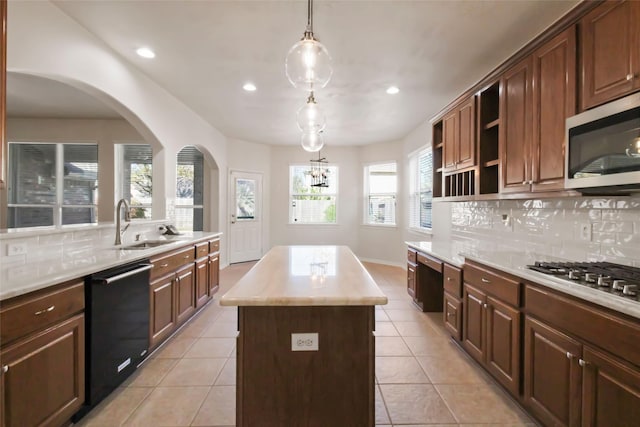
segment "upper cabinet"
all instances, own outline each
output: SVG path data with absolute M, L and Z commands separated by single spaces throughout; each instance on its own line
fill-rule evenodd
M 451 111 L 445 115 L 442 121 L 443 133 L 443 161 L 444 171 L 448 172 L 474 166 L 475 164 L 475 98 L 472 96 L 458 105 Z
M 625 1 L 609 1 L 602 4 L 583 17 L 580 22 L 581 34 L 582 75 L 581 108 L 585 110 L 625 95 L 640 89 L 640 2 L 627 0 Z
M 565 120 L 576 113 L 576 31 L 573 25 L 536 50 L 533 54 L 514 66 L 503 75 L 502 112 L 503 121 L 501 138 L 502 142 L 501 160 L 503 170 L 502 193 L 561 190 L 564 188 L 564 154 Z

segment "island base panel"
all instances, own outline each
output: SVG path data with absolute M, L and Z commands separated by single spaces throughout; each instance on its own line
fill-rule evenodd
M 308 307 L 264 306 L 239 306 L 239 332 L 237 350 L 237 425 L 241 427 L 260 426 L 374 426 L 375 420 L 374 374 L 375 348 L 373 332 L 374 326 L 374 306 L 312 306 Z M 318 333 L 319 351 L 292 351 L 291 333 Z

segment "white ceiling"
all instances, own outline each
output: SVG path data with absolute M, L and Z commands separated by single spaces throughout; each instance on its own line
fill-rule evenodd
M 316 0 L 314 4 L 314 31 L 333 57 L 334 74 L 327 87 L 316 93 L 316 99 L 327 115 L 326 145 L 355 145 L 397 140 L 405 136 L 574 6 L 578 0 L 560 1 L 523 0 L 499 1 L 378 1 Z M 228 137 L 269 144 L 299 144 L 299 134 L 295 122 L 295 112 L 305 102 L 306 94 L 293 88 L 284 76 L 284 59 L 289 48 L 301 37 L 305 27 L 307 2 L 303 0 L 210 1 L 53 1 L 57 6 L 166 89 Z M 158 55 L 152 60 L 141 59 L 134 52 L 139 46 L 150 46 Z M 246 81 L 253 81 L 259 89 L 251 94 L 240 89 Z M 387 95 L 384 89 L 393 84 L 400 88 L 399 95 Z

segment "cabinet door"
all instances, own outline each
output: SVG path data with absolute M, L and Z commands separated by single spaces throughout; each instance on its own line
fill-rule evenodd
M 412 299 L 416 300 L 416 265 L 408 263 L 407 268 L 407 291 L 409 295 L 410 295 Z
M 209 257 L 208 265 L 209 263 L 209 286 L 208 291 L 210 297 L 219 290 L 219 254 L 212 254 Z
M 472 97 L 461 105 L 458 110 L 459 112 L 459 137 L 458 139 L 456 160 L 458 169 L 474 166 L 475 162 L 475 97 Z
M 3 401 L 3 426 L 8 427 L 41 426 L 57 427 L 65 424 L 84 402 L 85 374 L 84 314 L 79 314 L 42 332 L 3 348 L 0 354 L 2 365 L 7 367 L 6 372 L 2 373 Z
M 197 261 L 195 266 L 196 270 L 196 307 L 200 307 L 206 303 L 209 300 L 210 296 L 208 289 L 209 284 L 208 263 L 208 257 L 201 260 Z
M 589 13 L 580 21 L 582 48 L 582 111 L 629 93 L 640 85 L 638 73 L 640 66 L 637 62 L 640 58 L 640 45 L 638 29 L 640 17 L 640 4 L 635 1 L 607 1 Z
M 187 320 L 193 313 L 196 307 L 196 289 L 195 266 L 194 264 L 189 264 L 176 272 L 176 306 L 177 310 L 176 319 L 178 324 L 180 324 Z
M 576 27 L 572 26 L 537 50 L 533 55 L 533 132 L 532 155 L 532 191 L 539 191 L 560 190 L 564 188 L 565 166 L 564 154 L 565 126 L 565 119 L 576 114 Z
M 582 427 L 637 426 L 640 421 L 640 371 L 636 368 L 632 368 L 617 361 L 608 355 L 585 346 L 583 354 L 583 396 Z
M 458 124 L 458 113 L 457 109 L 446 115 L 443 119 L 443 167 L 445 171 L 451 171 L 456 169 L 458 137 L 459 133 Z
M 479 290 L 465 283 L 463 293 L 463 307 L 464 311 L 463 320 L 463 339 L 462 344 L 466 351 L 473 357 L 480 362 L 484 363 L 485 351 L 485 343 L 484 339 L 485 329 L 484 324 L 485 322 L 484 309 L 486 298 L 485 294 Z
M 502 80 L 501 110 L 502 124 L 500 127 L 501 137 L 500 145 L 501 149 L 502 182 L 501 193 L 529 192 L 531 179 L 530 170 L 531 131 L 532 97 L 531 89 L 532 61 L 530 56 L 505 73 Z
M 150 288 L 150 348 L 154 347 L 172 333 L 176 326 L 175 309 L 175 300 L 173 288 L 174 284 L 174 275 L 172 274 L 151 283 Z
M 461 340 L 462 322 L 462 304 L 457 297 L 452 296 L 448 292 L 444 292 L 444 300 L 443 319 L 445 328 L 448 330 L 452 337 L 459 341 Z
M 494 298 L 488 296 L 486 307 L 486 361 L 489 372 L 515 395 L 519 395 L 520 387 L 520 312 Z
M 532 318 L 527 316 L 524 323 L 524 404 L 534 415 L 546 425 L 574 427 L 580 427 L 582 373 L 578 361 L 582 353 L 582 347 L 579 342 Z

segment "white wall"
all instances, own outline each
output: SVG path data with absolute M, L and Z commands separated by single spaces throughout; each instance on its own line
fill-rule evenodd
M 361 259 L 384 263 L 399 265 L 405 265 L 405 247 L 403 237 L 403 231 L 407 226 L 407 212 L 405 202 L 408 194 L 404 185 L 406 170 L 402 140 L 391 142 L 360 146 L 359 151 L 360 162 L 358 166 L 360 173 L 358 207 L 360 224 L 358 246 L 354 250 Z M 369 164 L 391 161 L 397 163 L 398 185 L 396 201 L 396 227 L 364 225 L 365 210 L 364 189 L 364 167 Z
M 317 158 L 317 154 L 307 153 L 299 146 L 274 146 L 271 150 L 271 246 L 299 244 L 325 244 L 346 245 L 353 249 L 358 247 L 359 228 L 361 221 L 359 214 L 358 201 L 362 199 L 361 194 L 361 173 L 358 147 L 328 147 L 322 150 L 322 156 L 327 158 L 329 164 L 339 166 L 338 176 L 337 225 L 315 225 L 289 224 L 289 166 L 295 164 L 310 165 L 310 159 Z
M 162 179 L 154 181 L 155 190 L 164 195 L 164 205 L 153 207 L 154 211 L 170 218 L 175 204 L 175 157 L 183 145 L 194 145 L 202 151 L 207 159 L 222 171 L 227 171 L 226 137 L 163 88 L 143 74 L 133 65 L 114 53 L 107 45 L 49 2 L 34 2 L 12 2 L 8 12 L 8 29 L 7 68 L 9 72 L 16 72 L 54 79 L 71 85 L 101 100 L 120 114 L 143 136 L 145 141 L 162 147 L 154 157 L 154 169 L 165 170 Z M 212 210 L 209 220 L 213 229 L 226 233 L 226 198 L 218 196 L 226 193 L 227 173 L 220 173 L 215 187 L 210 190 L 209 198 L 220 201 Z M 227 264 L 224 252 L 221 257 L 221 265 Z M 225 235 L 221 242 L 225 245 Z

